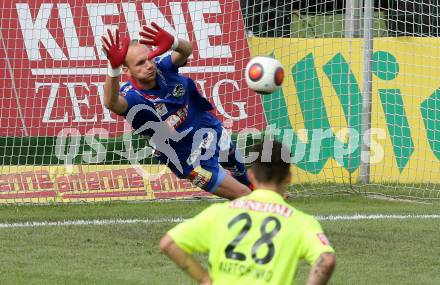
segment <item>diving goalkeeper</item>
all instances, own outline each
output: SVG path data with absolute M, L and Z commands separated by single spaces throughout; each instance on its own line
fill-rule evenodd
M 162 163 L 166 164 L 177 177 L 187 179 L 194 185 L 221 197 L 233 199 L 250 193 L 251 184 L 248 179 L 245 167 L 239 154 L 219 120 L 210 112 L 213 108 L 210 102 L 199 93 L 193 80 L 178 73 L 178 68 L 185 65 L 192 52 L 191 42 L 175 37 L 152 22 L 151 27 L 143 25 L 139 41 L 120 37 L 118 29 L 114 33 L 107 29 L 107 35 L 102 36 L 103 49 L 109 61 L 109 68 L 104 87 L 104 104 L 109 110 L 124 117 L 137 133 L 148 136 L 158 158 Z M 120 88 L 120 76 L 123 71 L 128 77 L 129 81 Z M 171 50 L 171 55 L 158 57 Z M 232 175 L 227 174 L 228 169 Z

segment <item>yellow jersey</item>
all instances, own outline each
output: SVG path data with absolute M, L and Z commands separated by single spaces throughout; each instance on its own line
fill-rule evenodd
M 314 265 L 320 255 L 325 252 L 334 252 L 316 219 L 296 209 L 287 203 L 279 194 L 269 190 L 257 189 L 250 194 L 233 201 L 215 204 L 209 207 L 193 218 L 182 223 L 171 229 L 168 233 L 179 247 L 188 253 L 201 252 L 209 253 L 209 272 L 214 285 L 248 284 L 259 285 L 296 284 L 294 279 L 300 259 L 306 260 L 310 265 Z

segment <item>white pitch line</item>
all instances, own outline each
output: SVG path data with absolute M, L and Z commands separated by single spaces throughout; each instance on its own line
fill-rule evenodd
M 180 217 L 174 218 L 152 219 L 114 219 L 92 220 L 81 220 L 59 221 L 28 222 L 20 223 L 0 223 L 0 228 L 20 228 L 35 227 L 58 226 L 71 226 L 94 225 L 107 225 L 130 224 L 142 223 L 143 224 L 172 223 L 179 223 L 184 221 L 187 219 Z M 315 218 L 321 221 L 337 221 L 360 220 L 375 220 L 398 219 L 404 220 L 407 219 L 440 219 L 440 214 L 410 215 L 400 215 L 392 214 L 394 215 L 379 214 L 365 215 L 358 214 L 354 215 L 339 215 L 319 216 L 315 216 Z
M 177 218 L 151 219 L 114 219 L 92 220 L 78 220 L 56 221 L 30 222 L 18 223 L 0 223 L 0 228 L 11 228 L 34 227 L 57 226 L 70 226 L 93 225 L 108 225 L 129 224 L 144 223 L 144 224 L 167 223 L 177 223 L 182 222 L 186 219 L 179 217 Z
M 333 221 L 356 220 L 376 220 L 397 219 L 440 219 L 440 214 L 430 214 L 418 215 L 414 215 L 408 214 L 410 215 L 387 214 L 372 214 L 368 215 L 357 214 L 353 215 L 339 215 L 319 216 L 315 216 L 316 219 L 324 221 Z

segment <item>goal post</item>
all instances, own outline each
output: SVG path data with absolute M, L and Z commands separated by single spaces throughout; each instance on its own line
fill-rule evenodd
M 100 37 L 107 28 L 119 27 L 123 35 L 137 38 L 141 26 L 154 21 L 169 31 L 192 42 L 194 54 L 180 72 L 194 79 L 201 94 L 211 101 L 217 115 L 245 155 L 256 141 L 266 136 L 273 136 L 290 147 L 293 178 L 292 195 L 315 195 L 352 191 L 417 199 L 440 199 L 440 56 L 438 35 L 440 6 L 427 1 L 361 1 L 213 0 L 209 1 L 171 0 L 140 1 L 90 0 L 80 1 L 13 0 L 0 3 L 0 78 L 3 88 L 0 99 L 0 203 L 58 203 L 124 200 L 134 201 L 183 198 L 208 197 L 207 193 L 176 177 L 153 157 L 146 139 L 135 135 L 123 119 L 105 108 L 103 102 L 106 59 L 100 48 Z M 274 56 L 283 64 L 286 74 L 284 85 L 273 94 L 261 96 L 246 87 L 244 69 L 250 58 L 258 55 Z

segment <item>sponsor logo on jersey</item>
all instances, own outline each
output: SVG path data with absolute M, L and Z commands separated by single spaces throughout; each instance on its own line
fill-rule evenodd
M 126 96 L 126 92 L 127 94 L 129 90 L 130 91 L 133 87 L 132 85 L 127 85 L 127 87 L 126 85 L 122 91 L 121 90 L 121 95 L 124 96 Z
M 194 185 L 200 188 L 204 189 L 212 179 L 212 172 L 209 171 L 204 169 L 200 166 L 197 166 L 189 175 L 189 179 L 192 183 Z
M 319 240 L 320 240 L 322 244 L 326 246 L 329 245 L 330 245 L 330 243 L 325 234 L 322 233 L 318 233 L 317 236 Z
M 165 123 L 170 127 L 175 129 L 179 127 L 186 119 L 188 115 L 188 111 L 187 106 L 177 110 L 176 112 L 171 115 L 166 119 L 165 118 Z
M 168 113 L 168 111 L 165 104 L 163 103 L 159 103 L 155 105 L 155 108 L 158 114 L 158 115 L 162 117 L 163 116 L 167 113 Z
M 289 207 L 284 205 L 273 203 L 268 203 L 251 200 L 236 200 L 232 202 L 231 202 L 229 206 L 231 208 L 237 208 L 254 211 L 261 212 L 276 214 L 283 216 L 287 218 L 291 216 L 293 212 Z
M 172 96 L 177 97 L 177 98 L 183 96 L 185 92 L 184 86 L 181 84 L 177 84 L 174 89 L 172 93 Z

